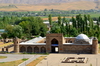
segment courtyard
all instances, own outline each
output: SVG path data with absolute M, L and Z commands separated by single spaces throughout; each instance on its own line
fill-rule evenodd
M 35 66 L 92 66 L 90 65 L 95 66 L 100 66 L 100 62 L 99 64 L 100 60 L 99 57 L 100 59 L 100 54 L 62 54 L 56 53 L 58 54 L 51 54 L 49 55 Z M 67 57 L 83 57 L 88 58 L 88 59 L 87 63 L 62 63 L 62 60 Z

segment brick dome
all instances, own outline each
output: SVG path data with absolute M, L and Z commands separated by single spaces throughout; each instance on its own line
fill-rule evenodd
M 90 44 L 90 40 L 87 35 L 83 34 L 79 34 L 76 38 L 75 40 L 75 44 Z

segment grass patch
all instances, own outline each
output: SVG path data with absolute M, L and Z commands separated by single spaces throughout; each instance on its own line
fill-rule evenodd
M 29 60 L 27 58 L 23 58 L 25 59 L 21 59 L 24 61 Z
M 0 66 L 17 66 L 21 63 L 25 61 L 26 61 L 26 59 L 24 60 L 23 59 L 19 60 L 10 62 L 0 62 Z M 28 59 L 27 58 L 27 60 L 28 60 Z
M 99 16 L 100 13 L 90 13 L 90 16 L 93 17 L 99 17 L 100 15 Z
M 47 56 L 42 56 L 38 58 L 27 65 L 28 66 L 35 66 L 42 60 Z
M 24 52 L 22 53 L 18 53 L 21 54 L 29 54 L 40 55 L 49 55 L 49 53 L 33 53 L 35 52 L 31 53 Z
M 7 56 L 0 56 L 0 60 L 1 59 L 7 58 Z

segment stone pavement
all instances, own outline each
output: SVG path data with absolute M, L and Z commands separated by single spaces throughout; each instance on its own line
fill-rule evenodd
M 18 65 L 19 66 L 25 66 L 37 58 L 41 56 L 42 55 L 35 55 L 26 61 Z
M 94 55 L 96 54 L 78 54 L 80 55 L 74 54 L 61 54 L 57 53 L 59 54 L 51 54 L 47 56 L 47 59 L 43 59 L 41 62 L 36 65 L 37 66 L 90 66 L 91 63 L 92 65 L 93 66 L 100 66 L 100 54 Z M 88 62 L 86 63 L 61 63 L 62 61 L 65 57 L 84 57 L 88 58 Z
M 0 59 L 0 62 L 8 62 L 18 60 L 25 58 L 29 58 L 35 55 L 22 54 L 0 54 L 0 56 L 6 56 L 8 57 L 4 59 Z
M 25 66 L 29 63 L 36 59 L 37 58 L 41 56 L 48 56 L 46 55 L 35 55 L 23 54 L 0 54 L 0 56 L 6 56 L 8 57 L 4 59 L 0 59 L 0 62 L 7 62 L 19 60 L 25 58 L 30 58 L 28 60 L 18 65 L 19 66 Z

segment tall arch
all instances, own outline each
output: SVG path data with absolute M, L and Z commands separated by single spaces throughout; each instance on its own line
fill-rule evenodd
M 39 53 L 39 48 L 38 47 L 34 47 L 34 53 Z
M 41 47 L 41 53 L 46 53 L 46 48 L 45 47 Z
M 51 40 L 51 52 L 56 53 L 57 52 L 58 54 L 59 50 L 59 47 L 58 40 L 54 38 L 54 39 Z
M 27 51 L 28 53 L 32 53 L 32 47 L 28 46 L 30 47 L 27 47 Z
M 58 44 L 58 40 L 54 38 L 53 40 L 52 38 L 51 44 Z
M 26 52 L 26 48 L 23 46 L 21 47 L 20 48 L 20 52 Z

